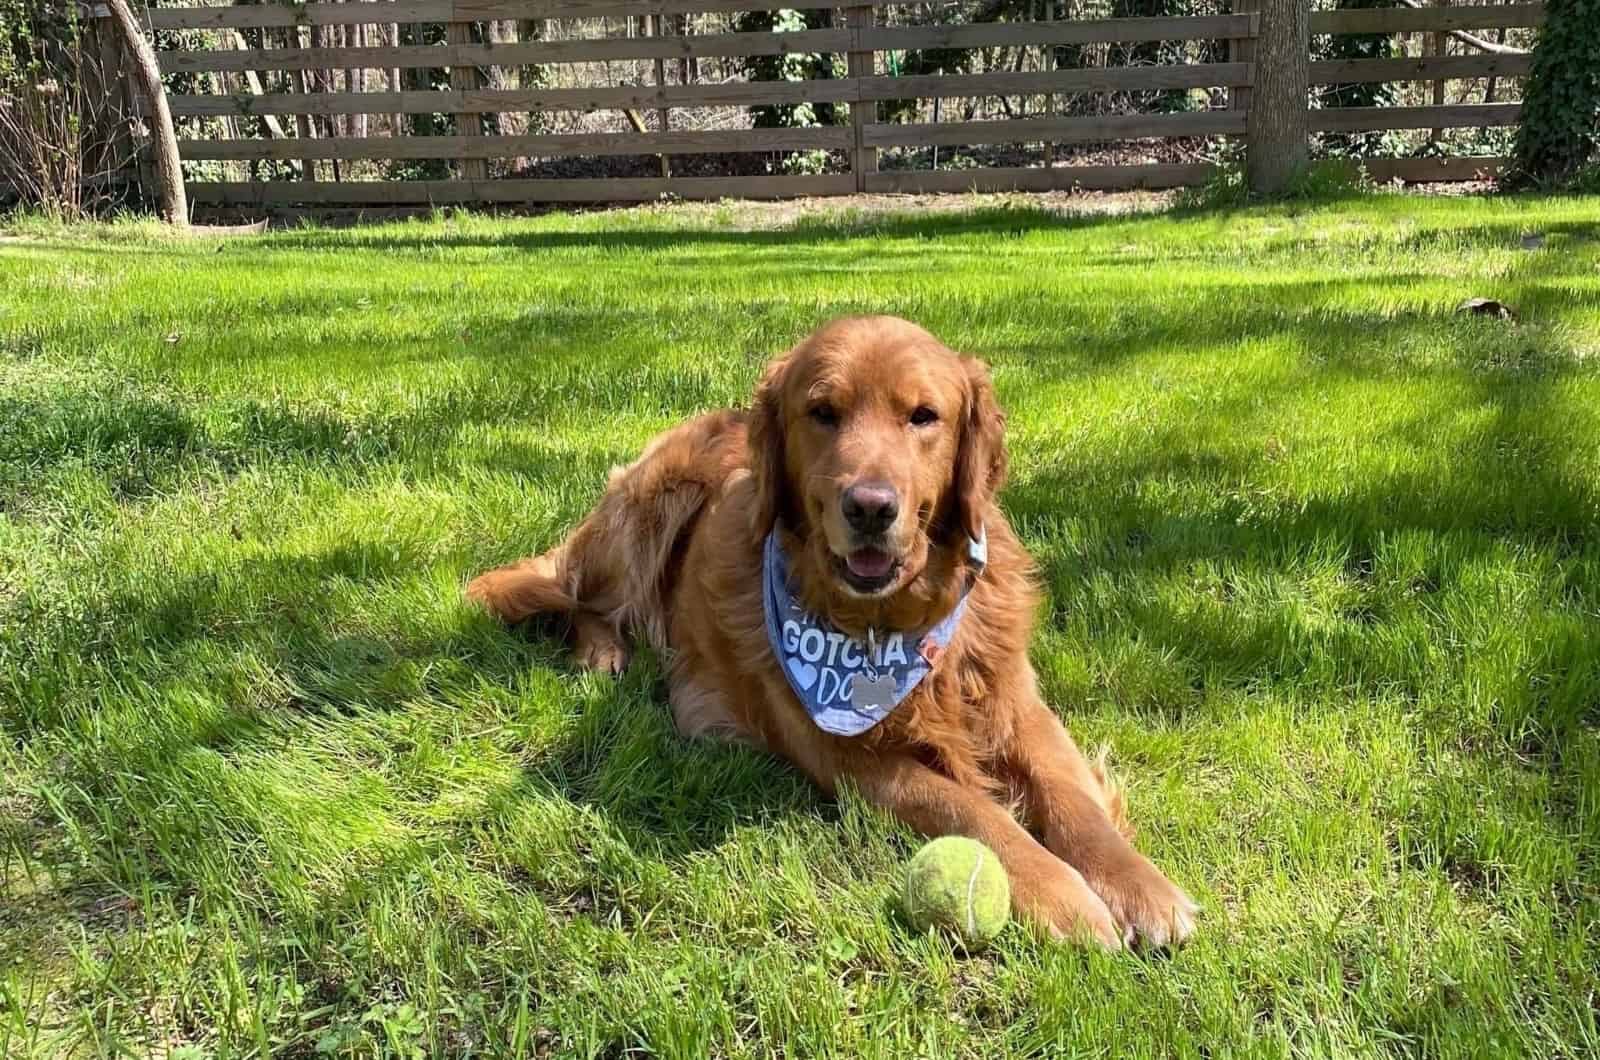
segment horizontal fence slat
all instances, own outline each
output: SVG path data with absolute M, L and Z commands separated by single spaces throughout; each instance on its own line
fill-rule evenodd
M 969 48 L 1003 46 L 1236 38 L 1254 36 L 1258 16 L 1253 13 L 1195 17 L 1120 18 L 1073 21 L 994 23 L 942 26 L 869 27 L 860 31 L 859 48 L 876 51 L 933 48 Z
M 737 33 L 702 36 L 641 37 L 516 43 L 347 48 L 289 48 L 224 51 L 208 50 L 171 50 L 158 53 L 164 71 L 177 72 L 316 69 L 453 67 L 463 65 L 500 66 L 679 58 L 774 55 L 816 52 L 844 52 L 852 43 L 848 29 L 772 33 Z
M 656 133 L 607 133 L 510 137 L 465 136 L 374 137 L 272 140 L 180 140 L 180 154 L 185 160 L 340 159 L 430 159 L 644 155 L 779 151 L 847 148 L 851 142 L 850 131 L 842 126 Z
M 1531 67 L 1531 55 L 1474 54 L 1463 56 L 1314 61 L 1310 65 L 1311 84 L 1361 83 L 1487 77 L 1519 77 L 1527 75 Z
M 1247 122 L 1243 111 L 1218 111 L 1161 115 L 1133 115 L 945 123 L 867 125 L 864 131 L 864 142 L 873 146 L 912 146 L 990 144 L 1040 141 L 1065 142 L 1088 142 L 1125 139 L 1196 136 L 1244 133 Z
M 1163 189 L 1203 183 L 1216 169 L 1208 163 L 1159 163 L 1139 165 L 1076 166 L 1041 168 L 1002 168 L 955 171 L 883 171 L 867 175 L 865 190 L 870 193 L 901 193 L 912 194 L 936 192 L 1048 191 L 1078 188 L 1096 190 Z
M 1380 33 L 1531 27 L 1543 25 L 1546 7 L 1541 3 L 1486 5 L 1416 9 L 1407 7 L 1313 11 L 1310 16 L 1310 33 L 1315 34 Z
M 153 8 L 144 13 L 148 24 L 156 30 L 287 27 L 303 25 L 341 25 L 386 22 L 391 23 L 446 22 L 455 20 L 456 0 L 395 0 L 369 4 L 316 3 L 282 3 L 198 6 L 194 7 Z
M 729 106 L 853 100 L 856 84 L 845 80 L 819 80 L 803 82 L 732 82 L 720 84 L 549 89 L 295 94 L 270 92 L 259 96 L 167 95 L 174 116 L 212 116 L 267 113 L 282 114 L 489 113 L 536 110 L 658 109 L 662 107 Z
M 732 82 L 717 84 L 560 89 L 450 91 L 234 95 L 167 95 L 174 116 L 216 116 L 241 114 L 488 113 L 542 109 L 591 111 L 597 109 L 728 106 L 810 102 L 850 102 L 888 99 L 1169 89 L 1249 84 L 1253 71 L 1250 63 L 1216 63 L 1039 72 L 796 81 Z
M 872 77 L 860 79 L 859 100 L 870 101 L 909 98 L 940 98 L 1000 95 L 1149 90 L 1249 85 L 1254 77 L 1252 63 L 1213 63 L 1135 66 L 1022 73 L 996 73 L 965 75 L 935 75 L 900 77 Z
M 208 205 L 258 206 L 276 204 L 317 204 L 354 205 L 579 202 L 637 202 L 672 196 L 687 199 L 716 199 L 728 197 L 766 199 L 842 195 L 854 191 L 854 177 L 848 174 L 822 175 L 684 178 L 581 179 L 458 181 L 310 182 L 298 181 L 245 182 L 194 182 L 186 185 L 191 202 Z
M 852 50 L 900 50 L 922 48 L 954 48 L 1181 39 L 1221 39 L 1253 35 L 1256 14 L 1183 18 L 1135 18 L 1064 22 L 1001 23 L 963 26 L 883 27 L 863 30 L 857 43 L 848 29 L 769 33 L 754 32 L 691 36 L 619 38 L 492 44 L 343 48 L 285 48 L 236 51 L 175 49 L 158 53 L 164 71 L 183 72 L 339 68 L 449 67 L 459 65 L 509 65 L 842 52 Z
M 1492 180 L 1504 170 L 1511 160 L 1500 157 L 1453 157 L 1447 158 L 1371 159 L 1351 163 L 1365 169 L 1370 178 L 1380 183 L 1398 180 L 1410 183 Z
M 385 0 L 375 3 L 283 2 L 152 9 L 147 14 L 149 25 L 156 30 L 279 27 L 303 25 L 352 25 L 356 24 L 462 22 L 514 19 L 578 19 L 663 14 L 721 13 L 757 10 L 777 10 L 785 5 L 777 0 L 576 0 Z M 885 6 L 899 0 L 864 0 L 868 6 Z
M 1393 107 L 1362 107 L 1315 109 L 1309 113 L 1309 126 L 1312 131 L 1341 132 L 1432 128 L 1484 127 L 1514 125 L 1519 121 L 1522 107 L 1520 103 L 1496 103 L 1441 106 Z
M 163 30 L 468 21 L 500 19 L 580 19 L 646 14 L 709 13 L 775 9 L 782 6 L 777 0 L 651 0 L 639 3 L 626 0 L 395 0 L 377 3 L 281 3 L 152 8 L 147 16 L 153 29 Z M 1539 26 L 1544 22 L 1543 3 L 1419 8 L 1358 9 L 1311 12 L 1310 31 L 1315 34 L 1397 32 Z M 1249 19 L 1248 14 L 1150 19 L 1114 19 L 1068 23 L 1093 36 L 1062 38 L 1062 43 L 1241 36 L 1238 24 L 1226 24 L 1229 19 Z M 886 6 L 896 0 L 873 0 L 869 6 Z

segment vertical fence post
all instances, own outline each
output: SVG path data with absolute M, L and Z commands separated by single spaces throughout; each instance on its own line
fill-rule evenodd
M 401 67 L 395 66 L 386 69 L 389 91 L 397 96 L 404 90 Z M 406 134 L 407 130 L 406 116 L 398 110 L 390 116 L 392 138 L 398 138 Z M 402 45 L 400 23 L 388 23 L 386 31 L 388 36 L 382 38 L 381 43 L 392 45 L 397 51 Z
M 1448 35 L 1442 31 L 1435 31 L 1431 36 L 1431 51 L 1434 56 L 1444 57 L 1447 53 Z M 1441 78 L 1434 81 L 1432 85 L 1432 104 L 1440 107 L 1445 103 L 1446 93 L 1446 80 Z M 1437 143 L 1443 136 L 1443 128 L 1430 129 L 1429 142 Z M 1450 0 L 1436 0 L 1436 7 L 1447 7 Z
M 1247 177 L 1251 190 L 1268 195 L 1282 192 L 1293 178 L 1308 163 L 1309 97 L 1309 0 L 1260 0 L 1260 29 L 1255 48 L 1254 76 L 1247 120 Z
M 868 122 L 869 112 L 875 116 L 877 103 L 856 99 L 851 102 L 851 115 L 853 131 L 851 166 L 855 179 L 855 191 L 860 192 L 866 191 L 868 174 L 876 173 L 878 166 L 877 148 L 865 146 L 864 129 Z M 847 24 L 851 34 L 852 46 L 847 56 L 849 77 L 859 85 L 859 80 L 875 75 L 875 51 L 860 49 L 861 31 L 874 25 L 874 8 L 870 6 L 854 6 L 846 9 Z
M 647 35 L 657 38 L 664 37 L 668 30 L 667 17 L 659 13 L 646 15 Z M 665 59 L 659 56 L 654 60 L 654 76 L 656 88 L 660 89 L 665 86 Z M 657 110 L 659 131 L 664 134 L 670 130 L 670 114 L 667 106 L 661 106 Z M 669 157 L 663 153 L 659 158 L 661 177 L 670 178 L 671 170 Z
M 1232 11 L 1237 14 L 1254 14 L 1252 31 L 1249 36 L 1229 39 L 1227 61 L 1235 63 L 1253 63 L 1255 59 L 1256 37 L 1259 33 L 1260 15 L 1260 0 L 1233 0 Z M 1247 86 L 1230 86 L 1228 90 L 1229 110 L 1249 112 L 1251 101 L 1251 88 Z
M 311 39 L 309 26 L 297 26 L 283 29 L 284 45 L 302 49 L 310 48 Z M 315 125 L 309 112 L 295 114 L 295 120 L 298 139 L 307 143 L 315 137 Z M 309 95 L 312 88 L 310 72 L 301 67 L 292 72 L 291 85 L 302 95 Z M 301 160 L 300 176 L 304 181 L 313 182 L 317 179 L 317 160 L 311 156 Z
M 476 64 L 454 61 L 451 65 L 450 81 L 452 90 L 461 93 L 470 93 L 480 88 L 480 79 Z M 480 136 L 482 132 L 481 125 L 481 116 L 477 111 L 463 111 L 453 114 L 453 125 L 455 136 Z M 484 158 L 463 158 L 458 160 L 460 177 L 469 181 L 481 181 L 487 179 L 487 164 Z M 450 22 L 447 27 L 448 41 L 451 45 L 470 45 L 472 41 L 472 22 Z
M 1050 72 L 1056 70 L 1056 45 L 1046 44 L 1041 64 L 1041 71 Z M 1044 168 L 1049 169 L 1054 167 L 1056 154 L 1056 144 L 1047 140 L 1043 145 L 1043 160 Z M 1042 0 L 1043 20 L 1048 23 L 1054 21 L 1055 15 L 1054 9 L 1056 0 Z M 1056 118 L 1055 95 L 1047 93 L 1045 97 L 1045 116 L 1049 119 Z

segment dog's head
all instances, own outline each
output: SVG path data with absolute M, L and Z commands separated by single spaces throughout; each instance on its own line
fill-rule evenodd
M 919 575 L 935 547 L 960 547 L 979 534 L 1005 474 L 1004 423 L 986 367 L 980 361 L 955 354 L 922 328 L 893 317 L 847 318 L 825 325 L 771 365 L 758 389 L 750 435 L 752 472 L 756 489 L 753 529 L 764 535 L 778 519 L 805 539 L 810 556 L 850 597 L 887 597 Z

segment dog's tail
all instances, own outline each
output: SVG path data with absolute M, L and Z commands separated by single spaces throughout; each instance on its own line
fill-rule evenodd
M 695 419 L 657 438 L 633 464 L 612 469 L 605 494 L 593 512 L 556 549 L 479 577 L 469 584 L 466 592 L 507 623 L 515 623 L 539 612 L 599 617 L 620 634 L 630 630 L 642 633 L 657 650 L 665 649 L 668 606 L 677 557 L 691 527 L 743 446 L 743 432 L 729 429 L 743 422 L 730 413 L 715 413 Z
M 551 613 L 571 614 L 580 610 L 578 599 L 569 588 L 565 570 L 566 543 L 556 549 L 480 575 L 467 584 L 466 593 L 507 624 L 515 624 L 536 614 Z

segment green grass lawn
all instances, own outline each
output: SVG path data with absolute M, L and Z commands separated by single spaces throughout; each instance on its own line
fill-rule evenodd
M 1242 212 L 1077 218 L 1009 205 L 938 217 L 845 214 L 783 225 L 731 207 L 501 220 L 459 219 L 242 239 L 174 241 L 137 227 L 58 229 L 27 223 L 0 254 L 0 1055 L 934 1056 L 1596 1056 L 1600 1028 L 1600 201 L 1393 198 Z M 1198 938 L 1173 956 L 1104 955 L 1040 941 L 1018 927 L 976 958 L 902 926 L 893 899 L 914 838 L 859 802 L 828 803 L 787 767 L 751 752 L 676 739 L 652 657 L 618 680 L 575 674 L 552 638 L 503 630 L 461 602 L 467 575 L 554 543 L 594 502 L 608 468 L 690 413 L 745 400 L 761 363 L 829 315 L 897 312 L 991 362 L 1011 418 L 1008 512 L 1038 559 L 1049 599 L 1034 653 L 1048 696 L 1086 747 L 1110 746 L 1146 851 L 1204 905 Z M 1453 314 L 1473 294 L 1513 304 L 1515 323 Z

